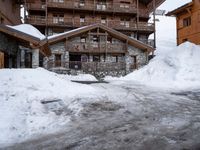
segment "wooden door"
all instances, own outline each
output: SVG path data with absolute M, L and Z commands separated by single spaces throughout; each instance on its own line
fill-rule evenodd
M 0 51 L 0 69 L 3 68 L 4 68 L 4 53 Z

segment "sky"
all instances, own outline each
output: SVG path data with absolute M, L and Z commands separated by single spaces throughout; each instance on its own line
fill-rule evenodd
M 177 39 L 176 30 L 176 21 L 175 17 L 160 16 L 156 16 L 156 20 L 160 20 L 158 21 L 156 21 L 156 35 L 157 47 L 157 51 L 155 52 L 160 53 L 167 52 L 167 50 L 168 49 L 173 49 L 176 45 L 176 37 Z M 186 3 L 190 2 L 192 0 L 166 0 L 158 9 L 166 10 L 166 12 L 173 10 L 185 4 Z M 152 34 L 149 39 L 151 39 L 153 38 L 153 34 Z M 167 49 L 165 48 L 167 47 Z
M 178 7 L 179 7 L 185 4 L 186 3 L 193 1 L 191 0 L 166 0 L 159 8 L 159 9 L 163 9 L 169 11 L 170 11 L 177 8 Z

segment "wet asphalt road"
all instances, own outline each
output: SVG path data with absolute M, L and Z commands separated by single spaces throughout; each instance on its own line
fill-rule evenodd
M 131 84 L 94 84 L 93 87 L 99 89 L 100 93 L 96 98 L 81 99 L 81 98 L 73 100 L 83 105 L 83 109 L 79 113 L 75 115 L 71 112 L 71 121 L 63 129 L 63 130 L 57 133 L 48 135 L 42 135 L 35 139 L 31 139 L 22 143 L 16 143 L 15 145 L 2 149 L 13 150 L 60 150 L 64 149 L 69 150 L 200 150 L 200 90 L 185 91 L 163 90 L 148 88 L 140 85 L 136 85 L 129 83 Z

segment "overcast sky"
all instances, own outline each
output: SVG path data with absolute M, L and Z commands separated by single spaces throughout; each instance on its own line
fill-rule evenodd
M 190 2 L 191 1 L 193 0 L 166 0 L 159 8 L 159 9 L 163 9 L 169 11 L 177 8 L 178 7 L 179 7 L 185 4 L 186 3 Z

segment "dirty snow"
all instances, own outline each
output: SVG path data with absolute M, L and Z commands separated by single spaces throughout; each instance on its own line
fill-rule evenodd
M 0 146 L 7 145 L 14 142 L 23 140 L 41 134 L 49 133 L 54 132 L 62 127 L 69 121 L 68 113 L 75 113 L 81 109 L 80 105 L 72 102 L 74 98 L 78 98 L 79 97 L 83 98 L 92 95 L 96 92 L 94 88 L 90 86 L 73 83 L 71 81 L 62 79 L 56 74 L 45 70 L 41 68 L 36 69 L 1 69 L 0 72 L 0 115 L 1 113 L 0 122 L 0 132 L 1 130 L 0 139 Z M 47 101 L 57 101 L 59 102 L 45 103 Z M 65 109 L 64 113 L 59 111 Z
M 73 81 L 98 81 L 93 75 L 89 74 L 79 74 L 77 75 L 59 75 L 60 78 Z
M 19 24 L 21 25 L 12 26 L 6 25 L 9 27 L 19 31 L 30 35 L 40 39 L 41 40 L 42 40 L 46 38 L 38 29 L 29 24 Z

